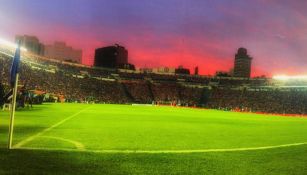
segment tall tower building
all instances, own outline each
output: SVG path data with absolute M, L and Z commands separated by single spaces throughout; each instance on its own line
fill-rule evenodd
M 234 77 L 237 77 L 250 78 L 251 74 L 251 65 L 252 57 L 250 57 L 247 53 L 247 49 L 243 48 L 239 48 L 237 54 L 235 55 L 234 72 Z
M 117 68 L 121 67 L 124 65 L 128 64 L 128 51 L 122 46 L 115 44 L 117 45 L 105 47 L 96 49 L 95 54 L 94 66 L 98 67 Z

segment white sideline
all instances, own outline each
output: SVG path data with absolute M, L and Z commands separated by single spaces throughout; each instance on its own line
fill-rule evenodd
M 25 150 L 38 150 L 57 151 L 80 152 L 93 153 L 109 153 L 130 154 L 134 153 L 139 154 L 159 154 L 163 153 L 174 154 L 195 153 L 199 153 L 222 152 L 229 152 L 248 151 L 263 150 L 280 148 L 298 146 L 303 145 L 307 145 L 307 142 L 302 142 L 304 143 L 299 143 L 287 144 L 272 146 L 255 147 L 245 148 L 239 148 L 219 149 L 208 149 L 188 150 L 81 150 L 75 149 L 55 148 L 37 148 L 25 147 L 19 148 L 20 150 L 24 149 Z
M 88 107 L 74 114 L 73 114 L 57 123 L 47 128 L 36 134 L 25 139 L 13 146 L 13 148 L 19 148 L 23 146 L 33 140 L 37 137 L 38 137 L 49 131 L 58 126 L 78 115 L 91 107 L 92 106 Z

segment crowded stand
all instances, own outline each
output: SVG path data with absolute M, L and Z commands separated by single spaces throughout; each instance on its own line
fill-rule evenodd
M 201 104 L 205 104 L 206 102 L 207 101 L 202 101 L 202 97 L 203 98 L 205 93 L 203 88 L 198 87 L 194 87 L 184 86 L 186 87 L 182 87 L 180 91 L 180 97 L 181 101 L 179 101 L 179 104 L 183 106 L 195 106 Z
M 279 113 L 280 114 L 307 114 L 307 89 L 302 90 L 293 88 L 281 89 L 231 89 L 219 88 L 215 88 L 211 90 L 210 97 L 206 106 L 210 108 L 225 110 L 229 110 L 249 112 Z
M 122 82 L 124 86 L 127 90 L 128 96 L 130 96 L 134 102 L 139 103 L 148 104 L 153 102 L 154 98 L 150 88 L 150 83 L 146 81 L 124 81 Z
M 22 55 L 22 61 L 20 65 L 20 78 L 19 83 L 24 92 L 20 91 L 19 99 L 29 103 L 56 102 L 103 103 L 126 104 L 138 103 L 143 104 L 156 104 L 186 106 L 199 106 L 209 108 L 224 110 L 289 114 L 307 114 L 307 88 L 302 87 L 305 83 L 299 82 L 300 87 L 287 87 L 285 82 L 280 87 L 280 82 L 264 78 L 257 78 L 253 79 L 226 77 L 217 77 L 193 75 L 178 75 L 147 73 L 135 72 L 91 67 L 78 64 L 48 59 L 26 53 Z M 9 70 L 11 66 L 13 51 L 0 49 L 0 60 L 1 96 L 10 92 L 10 88 L 8 84 Z M 26 94 L 27 99 L 21 95 Z
M 154 98 L 155 101 L 160 103 L 167 102 L 171 102 L 180 100 L 179 94 L 180 88 L 180 87 L 177 83 L 173 83 L 172 82 L 168 83 L 154 83 L 150 84 L 150 87 L 152 91 Z

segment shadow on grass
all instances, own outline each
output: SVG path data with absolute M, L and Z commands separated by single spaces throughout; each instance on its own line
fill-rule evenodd
M 49 152 L 50 151 L 24 150 L 14 150 L 0 149 L 0 174 L 69 174 L 121 174 L 130 174 L 120 169 L 118 163 L 108 160 L 99 160 L 99 157 L 89 155 L 80 153 L 75 153 L 55 151 Z
M 45 109 L 40 107 L 35 106 L 31 108 L 24 107 L 26 108 L 17 108 L 16 111 L 19 112 L 35 111 L 41 111 Z
M 49 127 L 47 126 L 45 127 L 41 126 L 17 125 L 14 128 L 13 141 L 13 145 L 18 143 L 23 140 L 38 133 L 47 128 Z M 4 144 L 6 148 L 8 137 L 8 133 L 9 127 L 7 126 L 1 126 L 0 128 L 0 132 L 3 136 L 0 139 L 0 148 L 3 147 Z
M 100 154 L 80 152 L 54 151 L 34 150 L 12 150 L 0 149 L 0 174 L 82 174 L 151 174 L 207 174 L 306 174 L 307 170 L 306 166 L 307 162 L 307 146 L 299 146 L 297 147 L 257 151 L 230 152 L 226 153 L 178 154 Z

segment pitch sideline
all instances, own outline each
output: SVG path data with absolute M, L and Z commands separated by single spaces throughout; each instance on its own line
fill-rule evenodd
M 67 121 L 75 117 L 81 113 L 87 110 L 91 107 L 93 106 L 90 106 L 86 108 L 79 111 L 78 112 L 71 115 L 55 124 L 45 129 L 40 132 L 38 132 L 38 133 L 27 138 L 21 141 L 12 147 L 15 148 L 19 148 L 23 146 L 36 138 L 41 136 L 45 133 L 51 130 L 56 127 L 57 127 Z
M 200 153 L 229 152 L 250 151 L 262 150 L 273 149 L 289 147 L 307 145 L 307 142 L 301 142 L 303 143 L 298 143 L 286 144 L 271 146 L 256 147 L 244 148 L 239 148 L 219 149 L 208 149 L 188 150 L 81 150 L 75 149 L 55 148 L 36 148 L 26 147 L 18 148 L 16 149 L 23 150 L 37 150 L 56 151 L 79 152 L 94 153 L 106 153 L 127 154 L 160 154 L 164 153 L 169 154 L 175 154 L 196 153 Z

